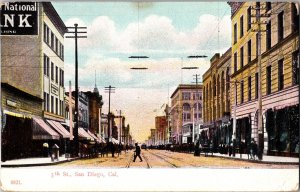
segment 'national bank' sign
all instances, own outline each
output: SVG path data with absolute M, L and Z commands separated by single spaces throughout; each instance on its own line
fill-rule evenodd
M 38 3 L 36 2 L 8 2 L 4 3 L 1 3 L 1 7 L 0 14 L 1 20 L 0 27 L 1 35 L 38 35 Z

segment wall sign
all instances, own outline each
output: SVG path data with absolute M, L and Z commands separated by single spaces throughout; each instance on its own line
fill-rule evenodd
M 0 27 L 1 35 L 38 35 L 38 3 L 36 2 L 4 2 L 6 3 L 1 3 L 0 16 L 1 20 L 0 21 Z
M 51 93 L 55 94 L 53 95 L 58 95 L 58 87 L 53 84 L 51 84 Z

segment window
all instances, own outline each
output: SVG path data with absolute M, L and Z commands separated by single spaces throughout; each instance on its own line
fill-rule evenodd
M 234 72 L 238 71 L 237 70 L 237 53 L 234 53 Z
M 183 92 L 182 94 L 183 100 L 190 100 L 190 93 L 186 92 Z
M 271 22 L 270 20 L 266 26 L 266 31 L 267 29 L 266 34 L 266 50 L 269 50 L 271 47 Z
M 62 69 L 62 78 L 61 76 L 62 80 L 62 87 L 64 87 L 64 71 Z
M 240 85 L 241 91 L 240 89 L 241 93 L 241 105 L 244 101 L 244 82 L 242 81 L 241 80 Z
M 54 64 L 55 63 L 51 62 L 51 80 L 54 80 Z
M 283 15 L 284 17 L 284 13 L 283 11 L 279 13 L 278 16 L 278 42 L 279 42 L 283 39 L 284 33 L 284 25 L 283 27 L 284 23 L 283 22 L 284 20 Z
M 283 59 L 282 59 L 278 61 L 278 90 L 282 90 L 284 87 L 284 76 L 283 63 Z
M 292 81 L 293 85 L 299 84 L 299 54 L 298 56 L 299 52 L 300 51 L 295 51 L 292 55 L 292 79 L 293 77 Z
M 234 24 L 234 45 L 237 41 L 237 24 Z
M 49 76 L 49 58 L 45 53 L 44 56 L 44 75 Z
M 255 73 L 255 99 L 259 98 L 258 97 L 258 73 Z
M 47 94 L 48 93 L 44 92 L 44 111 L 48 110 L 47 109 Z
M 272 5 L 271 7 L 271 2 L 266 2 L 266 11 L 267 13 L 270 9 L 271 11 Z
M 271 86 L 272 84 L 271 79 L 272 81 L 271 76 L 271 65 L 267 67 L 267 72 L 266 70 L 267 75 L 266 80 L 267 90 L 267 94 L 271 94 Z
M 56 65 L 56 70 L 55 71 L 56 75 L 55 82 L 58 83 L 58 67 Z
M 58 98 L 56 98 L 56 114 L 58 114 Z
M 258 33 L 256 33 L 256 59 L 258 56 Z
M 46 96 L 47 104 L 46 111 L 49 111 L 50 109 L 49 104 L 50 106 L 50 101 L 48 92 Z
M 297 11 L 296 3 L 292 3 L 292 27 L 293 31 L 298 31 L 299 29 L 299 11 Z
M 247 31 L 251 29 L 251 5 L 247 10 Z
M 240 38 L 242 38 L 244 34 L 243 25 L 244 27 L 243 16 L 241 16 L 240 19 Z
M 61 57 L 63 61 L 64 59 L 64 47 L 65 46 L 61 45 Z
M 51 112 L 54 113 L 54 98 L 55 97 L 51 96 Z
M 58 55 L 58 51 L 59 43 L 58 45 L 58 40 L 55 36 L 55 51 Z
M 248 63 L 252 62 L 251 61 L 251 38 L 248 42 L 248 52 L 247 55 L 248 53 L 247 59 L 248 57 Z
M 240 49 L 240 69 L 242 69 L 244 65 L 244 49 L 242 46 Z
M 248 79 L 248 101 L 251 101 L 251 76 L 249 76 Z
M 54 48 L 54 35 L 51 31 L 51 45 L 50 45 L 53 50 Z
M 44 41 L 47 42 L 48 42 L 47 32 L 47 28 L 48 28 L 46 24 L 44 22 Z

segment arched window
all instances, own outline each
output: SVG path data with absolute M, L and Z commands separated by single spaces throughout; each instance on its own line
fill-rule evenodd
M 217 96 L 216 95 L 216 78 L 214 74 L 213 79 L 213 97 Z

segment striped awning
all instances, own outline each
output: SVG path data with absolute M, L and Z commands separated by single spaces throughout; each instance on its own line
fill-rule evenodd
M 51 120 L 46 120 L 60 135 L 64 138 L 70 138 L 70 133 L 58 122 Z
M 81 127 L 79 127 L 78 130 L 78 134 L 79 138 L 85 139 L 88 140 L 94 140 L 94 138 L 89 134 Z
M 93 133 L 88 130 L 88 134 L 92 136 L 93 140 L 94 139 L 99 143 L 103 142 L 101 141 L 102 140 L 93 134 Z
M 58 140 L 60 138 L 59 134 L 54 131 L 51 127 L 47 125 L 45 121 L 42 119 L 37 117 L 33 117 L 33 136 L 32 136 L 34 140 L 44 140 L 51 139 Z

